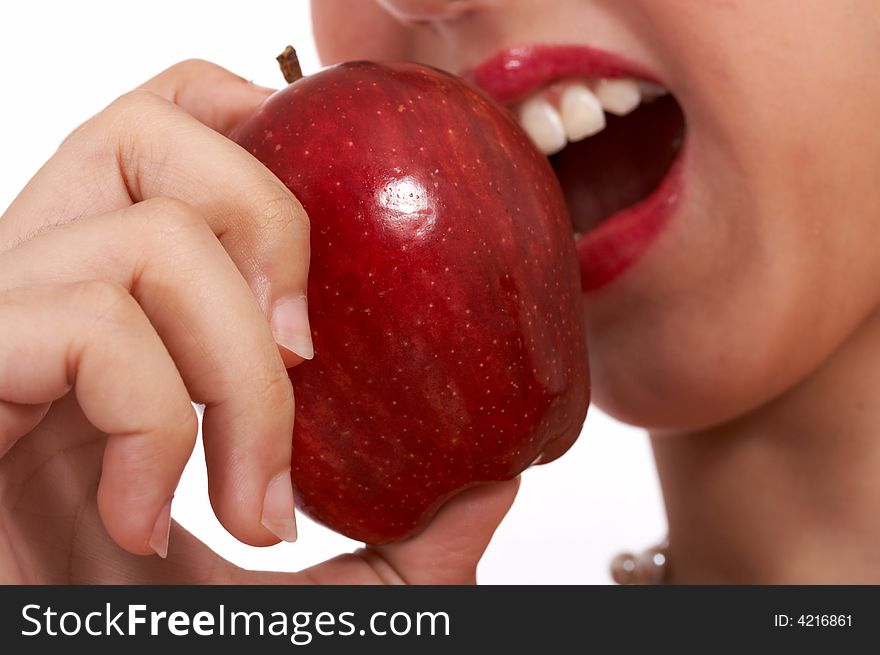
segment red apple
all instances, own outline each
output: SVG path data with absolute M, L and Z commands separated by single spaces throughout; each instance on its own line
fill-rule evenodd
M 474 484 L 513 478 L 540 458 L 542 463 L 558 457 L 575 441 L 585 419 L 589 387 L 578 265 L 565 201 L 551 167 L 507 112 L 457 77 L 414 63 L 350 62 L 302 79 L 273 95 L 237 129 L 234 139 L 271 169 L 301 201 L 310 218 L 312 255 L 308 293 L 315 358 L 290 370 L 296 400 L 292 476 L 299 507 L 316 520 L 349 537 L 370 543 L 385 543 L 416 534 L 449 497 Z

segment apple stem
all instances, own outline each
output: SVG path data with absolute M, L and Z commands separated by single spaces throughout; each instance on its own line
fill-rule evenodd
M 289 84 L 294 82 L 303 77 L 301 67 L 295 50 L 292 46 L 288 45 L 280 55 L 276 57 L 285 80 Z

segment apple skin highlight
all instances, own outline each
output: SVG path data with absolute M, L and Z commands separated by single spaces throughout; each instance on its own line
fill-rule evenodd
M 298 506 L 314 519 L 351 538 L 370 543 L 395 542 L 417 533 L 449 497 L 474 484 L 513 478 L 540 457 L 542 464 L 563 454 L 579 435 L 589 403 L 589 380 L 578 260 L 565 202 L 552 168 L 508 113 L 463 80 L 422 65 L 349 62 L 299 80 L 272 96 L 232 134 L 235 140 L 272 170 L 302 203 L 311 221 L 311 263 L 308 294 L 315 358 L 290 370 L 296 401 L 292 474 Z

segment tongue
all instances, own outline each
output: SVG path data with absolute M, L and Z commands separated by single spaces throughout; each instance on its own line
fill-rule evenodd
M 550 158 L 565 194 L 575 231 L 585 233 L 613 214 L 644 199 L 660 184 L 679 152 L 684 137 L 684 118 L 678 103 L 669 95 L 643 105 L 633 113 L 624 117 L 608 115 L 606 128 L 598 134 L 567 146 L 560 152 Z

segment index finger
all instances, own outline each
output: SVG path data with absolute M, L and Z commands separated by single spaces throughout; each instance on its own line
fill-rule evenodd
M 230 73 L 203 63 L 188 65 L 203 70 L 204 76 L 189 72 L 182 76 L 157 77 L 146 85 L 172 97 L 168 99 L 144 88 L 125 95 L 73 133 L 15 200 L 0 222 L 0 252 L 49 229 L 80 217 L 111 212 L 143 200 L 160 197 L 175 198 L 195 207 L 205 218 L 248 283 L 272 326 L 287 366 L 300 360 L 290 352 L 307 359 L 313 356 L 305 302 L 309 255 L 309 223 L 303 207 L 278 178 L 247 152 L 174 104 L 171 99 L 187 103 L 202 117 L 220 127 L 249 106 L 239 77 L 217 85 L 227 96 L 238 98 L 236 111 L 217 114 L 219 104 L 214 100 L 197 100 L 204 82 Z
M 178 63 L 144 83 L 138 88 L 152 92 L 174 103 L 205 125 L 226 136 L 240 122 L 254 111 L 259 104 L 275 91 L 259 86 L 213 63 L 197 59 L 192 59 Z

